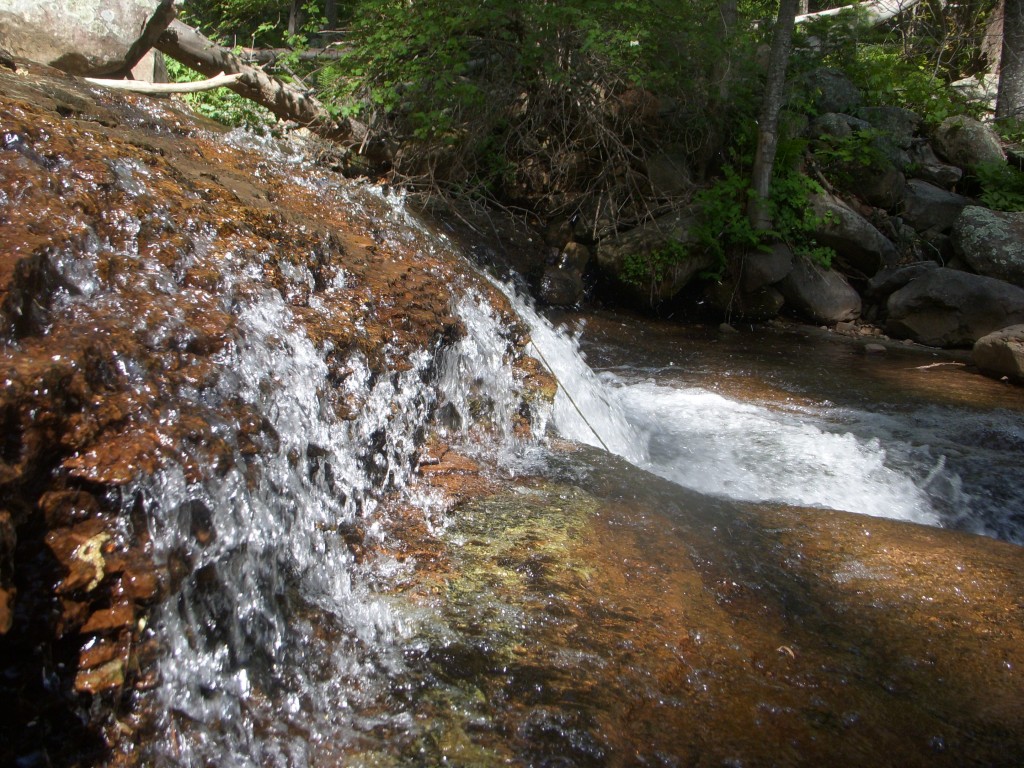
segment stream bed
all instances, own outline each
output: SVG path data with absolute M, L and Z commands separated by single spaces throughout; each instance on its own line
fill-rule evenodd
M 579 440 L 544 459 L 541 473 L 525 473 L 494 494 L 456 507 L 439 537 L 438 567 L 421 569 L 398 591 L 433 617 L 411 634 L 399 687 L 410 688 L 415 734 L 396 755 L 371 747 L 354 763 L 554 766 L 1017 765 L 1024 755 L 1024 689 L 1021 676 L 1024 555 L 1020 547 L 957 531 L 971 530 L 1012 539 L 1020 536 L 1021 391 L 970 373 L 952 356 L 896 348 L 870 359 L 857 344 L 798 327 L 738 336 L 605 314 L 586 317 L 578 344 L 601 373 L 588 372 L 571 338 L 522 307 L 541 358 L 559 375 L 554 428 Z
M 318 149 L 202 124 L 171 102 L 114 94 L 50 71 L 0 72 L 0 119 L 19 151 L 0 151 L 0 367 L 0 428 L 0 765 L 388 768 L 655 766 L 1018 766 L 1024 763 L 1024 550 L 1021 546 L 1021 390 L 974 375 L 957 357 L 894 346 L 882 355 L 801 327 L 742 330 L 737 334 L 609 314 L 572 315 L 560 331 L 504 286 L 488 281 L 447 236 L 420 221 L 393 190 L 352 182 L 309 159 Z

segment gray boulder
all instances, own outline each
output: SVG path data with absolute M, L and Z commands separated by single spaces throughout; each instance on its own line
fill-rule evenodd
M 826 193 L 812 198 L 812 209 L 821 222 L 812 235 L 820 245 L 834 249 L 840 261 L 850 268 L 866 276 L 874 275 L 881 268 L 896 264 L 898 253 L 894 245 L 865 218 L 839 199 Z
M 932 231 L 941 233 L 949 230 L 963 209 L 970 204 L 971 200 L 961 195 L 943 189 L 920 179 L 913 179 L 908 182 L 904 193 L 903 208 L 901 213 L 903 220 L 919 232 Z
M 86 76 L 115 77 L 127 74 L 139 61 L 175 16 L 174 0 L 66 0 L 60 3 L 49 0 L 5 0 L 0 9 L 0 47 L 13 55 L 51 66 L 75 75 Z
M 646 163 L 648 178 L 656 196 L 661 197 L 672 197 L 681 195 L 692 190 L 694 186 L 691 175 L 689 155 L 683 147 L 671 148 L 654 154 L 648 158 Z
M 995 330 L 1024 322 L 1024 290 L 999 280 L 942 267 L 926 271 L 890 295 L 887 303 L 888 317 L 886 332 L 892 336 L 911 339 L 924 344 L 940 347 L 966 347 Z
M 1016 382 L 1024 382 L 1024 325 L 1014 325 L 983 336 L 973 346 L 972 357 L 975 364 L 984 374 L 1000 378 L 1005 376 Z
M 818 115 L 810 124 L 808 131 L 809 137 L 813 139 L 828 136 L 843 138 L 847 138 L 857 131 L 863 131 L 871 126 L 867 121 L 847 114 L 831 112 Z
M 969 171 L 975 170 L 980 166 L 991 163 L 1004 163 L 1006 157 L 997 134 L 988 126 L 970 117 L 961 115 L 948 118 L 942 122 L 936 131 L 933 139 L 936 150 L 951 163 Z
M 906 189 L 906 178 L 893 162 L 887 159 L 882 159 L 871 165 L 853 169 L 847 188 L 869 205 L 889 211 L 897 209 L 903 201 Z
M 690 208 L 663 216 L 626 232 L 601 239 L 597 246 L 595 260 L 600 270 L 615 280 L 636 300 L 653 306 L 673 298 L 698 274 L 715 263 L 715 257 L 696 246 L 696 239 L 692 233 L 696 220 L 696 212 Z M 680 251 L 686 251 L 680 259 L 677 255 Z
M 907 173 L 914 177 L 931 183 L 941 188 L 948 189 L 960 181 L 964 172 L 958 167 L 941 161 L 927 142 L 921 141 L 913 145 L 909 152 L 910 163 L 907 169 Z
M 864 299 L 869 302 L 882 304 L 886 303 L 890 295 L 907 285 L 910 281 L 920 277 L 927 271 L 939 268 L 939 264 L 929 261 L 925 261 L 899 267 L 882 270 L 869 281 L 864 292 Z
M 819 114 L 830 112 L 841 113 L 848 113 L 863 103 L 863 96 L 857 87 L 841 71 L 828 68 L 819 68 L 808 73 L 804 77 L 804 82 L 808 93 L 812 94 L 813 106 L 813 111 Z
M 899 107 L 889 106 L 863 107 L 856 112 L 858 116 L 883 133 L 886 140 L 899 149 L 906 150 L 911 147 L 913 138 L 921 123 L 921 118 L 913 111 Z
M 792 271 L 776 285 L 788 304 L 813 322 L 828 324 L 853 320 L 861 315 L 861 298 L 842 275 L 835 271 L 812 264 L 804 259 L 796 259 Z
M 746 293 L 753 293 L 784 278 L 793 268 L 794 255 L 789 247 L 782 243 L 777 243 L 767 252 L 755 252 L 745 255 L 743 259 L 740 286 L 741 290 Z
M 951 234 L 954 250 L 979 274 L 1003 280 L 1024 288 L 1024 213 L 999 212 L 977 206 L 969 206 L 964 208 L 956 220 Z

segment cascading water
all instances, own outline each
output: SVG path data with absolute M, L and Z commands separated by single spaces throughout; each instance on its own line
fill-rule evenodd
M 466 289 L 452 298 L 453 310 L 467 329 L 466 335 L 452 346 L 413 352 L 400 372 L 373 375 L 360 351 L 349 354 L 340 388 L 332 382 L 325 355 L 296 324 L 292 309 L 276 289 L 244 296 L 232 342 L 214 360 L 221 372 L 215 392 L 192 393 L 198 407 L 250 412 L 262 442 L 250 449 L 236 445 L 230 466 L 199 483 L 189 479 L 185 465 L 167 464 L 125 495 L 127 508 L 142 503 L 149 523 L 154 560 L 177 576 L 176 594 L 153 615 L 150 629 L 164 644 L 157 692 L 167 738 L 154 743 L 151 759 L 157 764 L 264 766 L 321 764 L 333 748 L 343 753 L 369 731 L 393 731 L 398 741 L 416 730 L 406 710 L 395 702 L 389 686 L 402 667 L 403 644 L 410 635 L 408 610 L 395 610 L 376 588 L 399 580 L 410 567 L 380 554 L 361 563 L 350 546 L 353 533 L 365 549 L 387 539 L 387 521 L 377 511 L 385 496 L 418 506 L 429 527 L 436 516 L 432 494 L 408 487 L 425 432 L 439 409 L 453 441 L 477 424 L 486 432 L 486 445 L 470 446 L 513 471 L 537 445 L 531 436 L 511 429 L 525 409 L 537 435 L 544 433 L 545 406 L 524 404 L 522 377 L 511 364 L 508 341 L 498 314 L 478 291 Z M 412 224 L 399 203 L 390 207 L 394 236 L 425 248 L 446 247 Z M 313 287 L 313 277 L 304 267 L 282 269 L 289 284 Z M 315 296 L 310 305 L 329 317 L 331 300 Z M 344 294 L 344 272 L 326 290 Z M 222 425 L 226 440 L 239 431 L 239 424 Z M 362 190 L 371 205 L 383 202 L 372 190 Z M 228 272 L 223 277 L 227 285 L 246 277 Z M 339 401 L 353 417 L 341 419 L 336 411 Z M 173 423 L 179 411 L 169 408 L 163 418 Z
M 813 413 L 795 413 L 737 402 L 703 389 L 684 386 L 667 386 L 643 379 L 628 380 L 610 373 L 598 376 L 583 362 L 576 340 L 555 328 L 509 287 L 502 288 L 530 326 L 534 347 L 560 382 L 553 418 L 555 429 L 565 437 L 609 450 L 646 470 L 701 493 L 745 501 L 766 501 L 850 511 L 933 525 L 952 519 L 965 502 L 956 474 L 945 469 L 943 459 L 898 440 L 884 446 L 877 438 L 862 439 L 849 432 L 828 430 Z M 898 464 L 891 459 L 902 452 L 904 460 Z
M 140 490 L 150 503 L 155 557 L 189 571 L 178 595 L 153 620 L 170 646 L 161 667 L 160 695 L 176 734 L 165 746 L 169 762 L 195 764 L 227 760 L 235 765 L 307 765 L 317 744 L 329 736 L 338 741 L 354 727 L 347 712 L 352 698 L 374 698 L 372 667 L 395 663 L 387 657 L 404 630 L 402 622 L 368 587 L 344 538 L 345 529 L 361 522 L 369 539 L 382 535 L 374 513 L 378 497 L 405 484 L 412 468 L 416 439 L 436 396 L 423 375 L 432 360 L 425 351 L 413 357 L 409 371 L 374 381 L 358 355 L 351 359 L 345 394 L 358 398 L 358 417 L 344 422 L 333 412 L 322 357 L 302 333 L 289 330 L 290 312 L 278 295 L 269 293 L 242 313 L 239 324 L 240 342 L 219 361 L 231 374 L 222 379 L 219 395 L 243 401 L 264 418 L 277 441 L 215 480 L 189 485 L 180 467 L 166 468 Z M 334 634 L 335 643 L 324 642 L 323 633 Z
M 721 497 L 775 499 L 923 519 L 956 501 L 950 442 L 917 441 L 850 411 L 744 406 L 664 375 L 624 365 L 599 376 L 586 366 L 574 341 L 516 300 L 534 341 L 440 235 L 424 230 L 394 197 L 321 173 L 295 152 L 241 133 L 213 137 L 161 102 L 143 112 L 115 97 L 75 99 L 89 119 L 10 100 L 0 88 L 8 128 L 32 143 L 34 156 L 0 154 L 4 238 L 21 252 L 3 308 L 4 364 L 0 598 L 10 599 L 10 564 L 19 579 L 0 692 L 10 699 L 0 762 L 14 764 L 296 766 L 728 764 L 921 762 L 923 744 L 941 745 L 925 758 L 998 764 L 1023 754 L 1014 717 L 1019 710 L 1020 548 L 947 532 L 766 504 L 742 505 L 684 490 L 650 471 Z M 1019 429 L 977 420 L 977 440 L 1020 444 Z M 540 438 L 547 424 L 567 438 L 608 450 L 553 450 Z M 65 79 L 36 101 L 86 87 Z M 531 352 L 558 374 L 561 390 L 537 370 Z M 0 73 L 13 90 L 25 77 Z

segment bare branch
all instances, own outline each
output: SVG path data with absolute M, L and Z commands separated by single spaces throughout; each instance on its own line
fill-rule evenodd
M 320 136 L 333 140 L 360 142 L 365 138 L 365 127 L 351 120 L 336 120 L 317 98 L 243 62 L 229 50 L 216 44 L 191 27 L 175 19 L 158 39 L 156 48 L 185 65 L 211 78 L 219 72 L 244 75 L 228 87 L 241 95 L 264 106 L 279 118 L 296 122 Z
M 116 79 L 84 78 L 86 82 L 111 89 L 146 94 L 166 94 L 193 93 L 212 90 L 221 87 L 227 87 L 244 77 L 241 73 L 225 74 L 223 72 L 214 77 L 201 81 L 182 83 L 154 83 L 143 81 Z

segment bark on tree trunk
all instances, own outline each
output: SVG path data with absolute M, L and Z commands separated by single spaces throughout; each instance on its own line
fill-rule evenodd
M 296 35 L 301 28 L 303 23 L 301 7 L 301 0 L 291 0 L 288 23 L 288 31 L 289 35 Z
M 996 109 L 996 119 L 1024 118 L 1024 0 L 1006 0 L 1004 9 L 1002 46 L 1000 60 L 1000 70 Z
M 763 230 L 771 227 L 771 219 L 767 203 L 770 189 L 770 183 L 778 142 L 778 121 L 784 98 L 785 77 L 792 46 L 793 29 L 799 0 L 780 0 L 779 13 L 774 31 L 769 61 L 765 93 L 758 123 L 758 136 L 752 173 L 752 194 L 747 207 L 748 218 L 753 228 Z
M 260 69 L 246 65 L 228 50 L 216 44 L 192 28 L 176 20 L 168 28 L 157 41 L 157 49 L 210 78 L 221 73 L 241 73 L 243 77 L 228 87 L 244 97 L 264 106 L 281 119 L 295 121 L 320 136 L 337 141 L 363 142 L 366 128 L 350 120 L 335 120 L 317 99 L 265 73 Z

